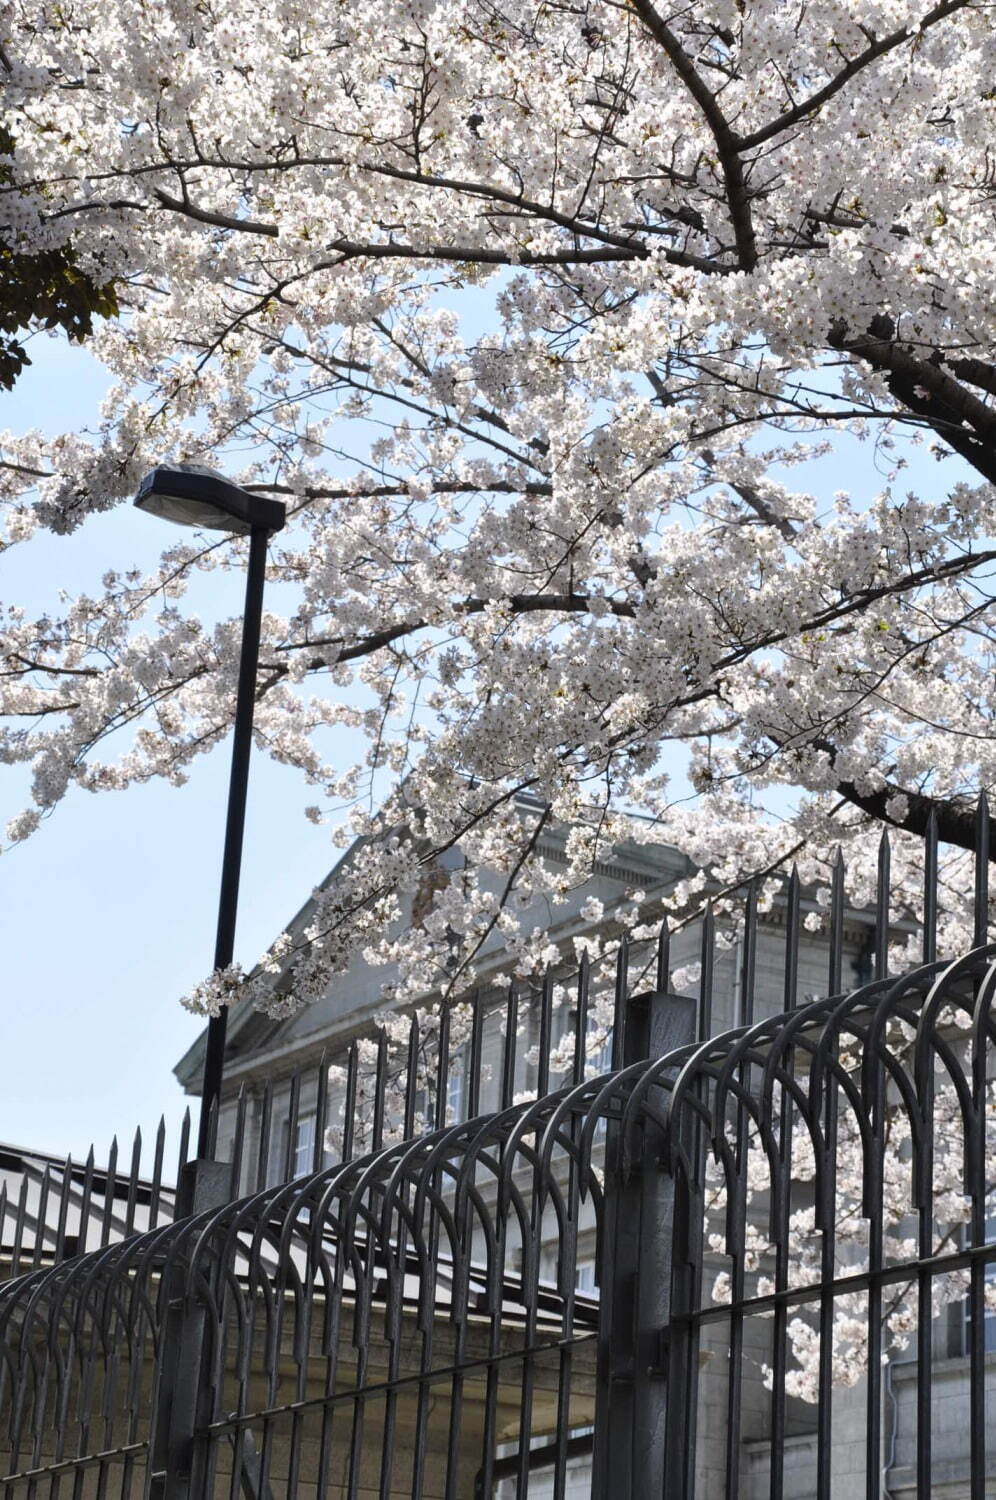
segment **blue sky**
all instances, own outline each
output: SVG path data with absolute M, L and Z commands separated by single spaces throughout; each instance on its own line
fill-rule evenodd
M 150 1142 L 161 1111 L 175 1136 L 186 1103 L 171 1070 L 201 1025 L 178 1004 L 179 997 L 209 970 L 211 962 L 230 749 L 227 743 L 197 763 L 187 785 L 178 789 L 155 783 L 119 793 L 72 793 L 31 840 L 0 858 L 0 880 L 6 1000 L 4 1085 L 0 1099 L 0 1140 L 61 1153 L 84 1153 L 92 1140 L 101 1159 L 115 1130 L 126 1137 L 139 1125 Z M 251 775 L 237 954 L 251 963 L 296 910 L 335 860 L 327 828 L 315 828 L 301 814 L 308 797 L 297 774 L 256 755 Z M 59 587 L 74 588 L 112 564 L 152 562 L 165 537 L 154 521 L 123 506 L 89 524 L 70 540 L 39 538 L 0 559 L 0 599 L 42 609 Z M 30 347 L 34 363 L 11 393 L 0 396 L 0 428 L 64 430 L 92 424 L 105 384 L 104 372 L 87 354 L 53 338 L 36 336 Z M 3 769 L 2 821 L 22 806 L 20 771 Z

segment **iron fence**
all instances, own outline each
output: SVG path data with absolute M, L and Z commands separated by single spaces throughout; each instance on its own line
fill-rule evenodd
M 260 1137 L 249 1152 L 245 1095 L 236 1112 L 228 1162 L 180 1164 L 179 1204 L 164 1186 L 162 1134 L 147 1179 L 133 1151 L 132 1171 L 35 1165 L 37 1183 L 0 1202 L 11 1277 L 0 1289 L 0 1380 L 9 1496 L 130 1497 L 471 1497 L 770 1497 L 962 1494 L 976 1500 L 996 1491 L 996 1409 L 986 1321 L 996 1257 L 993 1170 L 996 949 L 988 940 L 988 811 L 979 809 L 975 948 L 954 960 L 937 957 L 937 838 L 926 839 L 921 965 L 898 977 L 887 974 L 891 924 L 888 843 L 883 843 L 868 983 L 844 987 L 845 869 L 836 862 L 828 911 L 825 996 L 797 1003 L 803 893 L 793 878 L 784 893 L 783 1012 L 755 1018 L 758 917 L 755 893 L 746 894 L 740 948 L 738 1026 L 712 1037 L 715 919 L 705 914 L 696 995 L 671 992 L 667 928 L 656 942 L 649 982 L 633 987 L 627 943 L 620 942 L 612 1000 L 610 1068 L 591 1077 L 593 976 L 582 962 L 560 1035 L 554 1022 L 563 973 L 548 974 L 531 1002 L 532 1097 L 520 1099 L 523 991 L 509 994 L 490 1111 L 480 1112 L 487 1001 L 468 1005 L 466 1118 L 447 1119 L 450 1015 L 438 1017 L 427 1053 L 425 1018 L 411 1020 L 398 1095 L 388 1033 L 350 1048 L 335 1089 L 325 1059 L 315 1078 L 317 1122 L 310 1169 L 291 1178 L 294 1127 L 305 1080 L 291 1081 L 285 1173 L 270 1183 Z M 339 1160 L 325 1162 L 325 1131 L 338 1128 Z M 262 1109 L 262 1129 L 272 1130 L 273 1095 Z

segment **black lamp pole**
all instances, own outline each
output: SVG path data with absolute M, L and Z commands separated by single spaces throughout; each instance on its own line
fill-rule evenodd
M 214 970 L 227 969 L 233 960 L 244 831 L 267 550 L 268 530 L 254 526 L 251 530 L 239 672 L 214 959 Z M 197 1146 L 197 1158 L 208 1158 L 214 1145 L 209 1139 L 211 1107 L 220 1097 L 226 1035 L 228 1007 L 223 1005 L 208 1023 Z
M 187 465 L 163 465 L 151 472 L 142 483 L 135 504 L 145 510 L 180 524 L 250 535 L 244 613 L 214 961 L 215 970 L 228 968 L 233 960 L 244 831 L 268 539 L 271 533 L 283 527 L 286 512 L 282 503 L 248 493 L 214 472 Z M 212 1107 L 220 1100 L 227 1024 L 227 1007 L 223 1006 L 208 1024 L 196 1158 L 208 1159 L 215 1143 L 211 1140 Z

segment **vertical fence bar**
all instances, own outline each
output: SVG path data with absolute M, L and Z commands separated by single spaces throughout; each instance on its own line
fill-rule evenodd
M 271 1138 L 273 1098 L 272 1080 L 268 1078 L 265 1083 L 260 1104 L 259 1125 L 256 1170 L 256 1191 L 261 1192 L 266 1186 L 269 1173 L 270 1144 Z
M 450 1059 L 451 1008 L 448 1003 L 441 1007 L 438 1021 L 435 1090 L 433 1109 L 433 1125 L 437 1128 L 444 1128 L 448 1122 Z
M 482 1062 L 483 1054 L 484 1006 L 480 994 L 475 992 L 472 999 L 471 1035 L 468 1064 L 467 1117 L 471 1119 L 476 1118 L 480 1111 Z
M 712 1034 L 712 1020 L 715 953 L 715 916 L 711 900 L 707 905 L 702 923 L 700 957 L 699 999 L 697 1017 L 696 1039 L 701 1042 L 706 1040 Z
M 247 1086 L 244 1081 L 239 1088 L 236 1105 L 235 1122 L 231 1151 L 229 1194 L 233 1199 L 239 1196 L 242 1182 L 242 1167 L 246 1134 L 246 1121 L 248 1105 L 248 1091 Z
M 416 1103 L 418 1090 L 419 1036 L 420 1036 L 418 1018 L 413 1015 L 410 1022 L 407 1055 L 407 1074 L 405 1082 L 403 1112 L 403 1136 L 406 1141 L 414 1137 Z
M 727 1253 L 731 1261 L 731 1299 L 733 1306 L 730 1317 L 726 1435 L 726 1496 L 739 1497 L 741 1489 L 741 1437 L 742 1427 L 744 1318 L 740 1309 L 745 1289 L 747 1182 L 749 1143 L 747 1114 L 741 1106 L 736 1114 L 735 1178 L 732 1190 L 732 1230 L 728 1227 Z M 739 1026 L 753 1025 L 757 935 L 757 885 L 753 881 L 749 884 L 745 906 L 740 983 L 740 1015 L 736 1018 Z M 739 1088 L 750 1089 L 750 1068 L 738 1068 Z
M 101 1227 L 101 1246 L 107 1245 L 110 1241 L 117 1182 L 117 1171 L 118 1143 L 116 1135 L 112 1140 L 108 1156 L 108 1163 L 105 1175 L 105 1190 L 103 1211 Z
M 870 1279 L 867 1302 L 868 1318 L 867 1391 L 866 1410 L 866 1500 L 878 1500 L 881 1492 L 883 1383 L 882 1375 L 883 1329 L 882 1285 L 884 1220 L 882 1187 L 884 1179 L 887 1122 L 884 1077 L 880 1060 L 876 1057 L 873 1064 L 874 1092 L 865 1102 L 871 1117 L 872 1152 L 865 1181 L 863 1211 L 868 1223 L 868 1268 Z
M 662 920 L 658 936 L 655 989 L 659 993 L 667 993 L 670 989 L 670 955 L 671 939 L 669 923 L 666 915 Z
M 783 1080 L 778 1083 L 779 1112 L 777 1173 L 771 1207 L 771 1239 L 775 1251 L 774 1290 L 780 1294 L 787 1289 L 790 1266 L 790 1225 L 792 1198 L 792 1152 L 793 1118 L 791 1093 Z M 783 1500 L 784 1486 L 786 1419 L 786 1379 L 788 1360 L 788 1310 L 784 1300 L 779 1300 L 773 1312 L 772 1345 L 772 1386 L 769 1500 Z M 782 1071 L 789 1077 L 794 1070 L 794 1060 L 790 1052 L 782 1054 Z M 789 980 L 789 962 L 786 958 L 786 990 L 795 991 L 795 979 Z M 793 869 L 795 906 L 798 915 L 798 873 Z M 790 888 L 790 908 L 793 895 Z M 797 964 L 797 942 L 795 948 Z
M 150 1190 L 148 1219 L 150 1230 L 158 1226 L 162 1193 L 162 1177 L 165 1154 L 166 1134 L 165 1118 L 161 1114 L 158 1125 L 155 1138 L 153 1168 Z M 92 1146 L 88 1163 L 88 1179 L 92 1181 Z M 81 1229 L 89 1210 L 86 1216 L 81 1215 Z
M 550 1058 L 552 1043 L 552 1020 L 554 985 L 554 977 L 552 971 L 547 967 L 541 988 L 536 1095 L 541 1099 L 549 1092 L 550 1070 Z
M 26 1172 L 22 1177 L 15 1213 L 11 1266 L 11 1278 L 17 1277 L 20 1273 L 21 1261 L 27 1216 L 28 1179 Z
M 754 1020 L 757 949 L 757 882 L 751 881 L 748 886 L 745 907 L 740 986 L 740 1014 L 736 1021 L 738 1025 L 752 1025 Z
M 378 1030 L 375 1074 L 374 1081 L 374 1098 L 371 1149 L 375 1152 L 382 1148 L 384 1134 L 388 1060 L 388 1038 L 384 1028 L 380 1026 Z
M 358 1049 L 355 1041 L 350 1046 L 348 1054 L 346 1085 L 344 1101 L 343 1135 L 341 1153 L 343 1163 L 349 1163 L 353 1158 L 355 1139 L 356 1108 L 358 1084 Z
M 647 1116 L 643 1119 L 634 1172 L 623 1178 L 621 1126 L 611 1119 L 606 1133 L 605 1190 L 599 1259 L 600 1299 L 596 1378 L 596 1411 L 593 1462 L 593 1494 L 661 1497 L 665 1480 L 668 1433 L 666 1349 L 670 1326 L 675 1216 L 675 1185 L 664 1161 L 662 1129 Z M 656 992 L 634 998 L 626 1010 L 622 1066 L 662 1056 L 695 1040 L 695 1005 L 692 999 Z M 617 977 L 616 1014 L 621 1010 L 621 983 Z
M 142 1142 L 141 1130 L 137 1129 L 134 1138 L 129 1172 L 124 1235 L 129 1237 L 134 1231 L 139 1182 L 141 1174 Z
M 326 1047 L 322 1052 L 319 1061 L 316 1085 L 315 1128 L 311 1166 L 312 1172 L 316 1173 L 321 1170 L 325 1159 L 325 1144 L 328 1125 L 329 1097 L 329 1066 L 328 1051 Z
M 933 1302 L 933 1280 L 928 1261 L 933 1252 L 934 1078 L 932 1057 L 920 1082 L 920 1101 L 922 1135 L 914 1166 L 914 1190 L 918 1224 L 917 1235 L 918 1257 L 921 1262 L 917 1275 L 917 1325 L 916 1348 L 917 1375 L 916 1414 L 916 1500 L 930 1500 L 932 1479 L 932 1452 Z
M 614 996 L 613 1031 L 611 1049 L 611 1066 L 614 1071 L 622 1067 L 625 1054 L 625 1032 L 628 995 L 628 939 L 625 932 L 620 940 L 617 955 Z
M 793 864 L 788 884 L 786 903 L 784 968 L 783 973 L 783 1005 L 786 1012 L 793 1010 L 798 1001 L 799 943 L 801 906 L 800 883 L 797 866 Z
M 845 870 L 842 850 L 838 847 L 832 867 L 828 954 L 828 995 L 835 996 L 841 993 L 843 986 L 843 942 Z
M 287 1135 L 283 1160 L 282 1181 L 289 1182 L 295 1175 L 297 1138 L 300 1104 L 300 1072 L 296 1070 L 291 1079 L 286 1126 Z
M 47 1221 L 48 1205 L 51 1182 L 51 1168 L 47 1163 L 43 1171 L 39 1194 L 39 1203 L 37 1213 L 34 1245 L 32 1259 L 32 1269 L 37 1269 L 41 1263 L 43 1251 L 44 1228 Z
M 502 1110 L 508 1109 L 512 1103 L 515 1091 L 519 996 L 517 984 L 513 980 L 509 985 L 505 1014 L 504 1036 L 503 1040 L 500 1106 Z
M 936 943 L 938 907 L 938 826 L 936 808 L 932 808 L 928 820 L 925 838 L 924 865 L 923 944 L 923 960 L 925 964 L 933 963 L 937 958 Z
M 182 1118 L 178 1148 L 175 1181 L 179 1181 L 184 1166 L 188 1159 L 191 1130 L 191 1120 L 189 1107 L 187 1107 Z
M 976 813 L 975 840 L 974 933 L 974 946 L 981 946 L 988 942 L 989 920 L 990 815 L 987 795 L 984 789 L 979 795 Z
M 884 830 L 879 843 L 877 875 L 876 900 L 874 978 L 883 979 L 888 971 L 891 882 L 891 847 L 888 830 Z
M 830 1068 L 824 1082 L 824 1158 L 818 1170 L 816 1192 L 817 1198 L 815 1226 L 821 1234 L 820 1265 L 821 1288 L 818 1323 L 819 1335 L 817 1437 L 817 1477 L 816 1500 L 831 1500 L 833 1387 L 832 1370 L 835 1302 L 830 1286 L 834 1277 L 836 1258 L 837 1136 L 838 1130 L 838 1087 L 833 1068 L 838 1053 L 835 1041 L 829 1053 Z
M 64 1164 L 61 1184 L 53 1258 L 57 1262 L 64 1258 L 69 1202 L 71 1193 L 73 1176 L 73 1164 L 71 1154 Z
M 586 1070 L 590 988 L 590 964 L 587 952 L 583 952 L 579 965 L 576 996 L 575 1035 L 571 1081 L 573 1085 L 580 1084 L 584 1079 Z

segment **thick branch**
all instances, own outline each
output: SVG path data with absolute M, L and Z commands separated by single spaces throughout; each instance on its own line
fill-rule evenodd
M 972 851 L 976 849 L 976 812 L 973 803 L 966 799 L 939 799 L 917 792 L 905 790 L 891 783 L 874 792 L 860 792 L 852 781 L 838 782 L 836 789 L 845 800 L 877 820 L 896 828 L 922 837 L 926 834 L 931 815 L 936 814 L 939 840 L 950 845 Z M 886 810 L 893 798 L 906 798 L 907 810 L 901 818 Z M 996 858 L 995 848 L 989 858 Z
M 633 6 L 650 33 L 662 48 L 704 117 L 715 141 L 725 186 L 740 268 L 747 271 L 753 270 L 758 260 L 756 240 L 750 213 L 750 198 L 740 154 L 741 145 L 728 123 L 713 92 L 700 76 L 687 52 L 649 0 L 632 0 Z
M 217 213 L 197 207 L 187 199 L 175 199 L 157 187 L 153 192 L 161 206 L 203 223 L 231 230 L 273 237 L 277 237 L 279 233 L 277 226 Z
M 433 246 L 422 248 L 391 242 L 360 242 L 341 239 L 331 243 L 330 248 L 341 253 L 344 258 L 432 260 L 456 263 L 510 266 L 582 265 L 608 263 L 628 263 L 649 259 L 651 252 L 647 246 L 635 244 L 631 248 L 602 246 L 583 249 L 574 248 L 545 252 L 533 252 L 526 249 L 500 249 L 466 245 Z M 727 274 L 731 268 L 713 260 L 682 251 L 658 248 L 656 253 L 670 264 L 708 274 Z M 330 262 L 327 269 L 342 262 Z
M 894 340 L 892 319 L 882 316 L 873 320 L 867 333 L 850 337 L 844 324 L 838 323 L 830 331 L 828 342 L 832 347 L 856 356 L 887 376 L 890 391 L 897 400 L 932 426 L 948 445 L 962 456 L 985 478 L 996 484 L 996 412 L 941 369 L 938 358 L 917 357 L 910 347 Z M 978 374 L 977 361 L 972 361 L 973 374 Z

